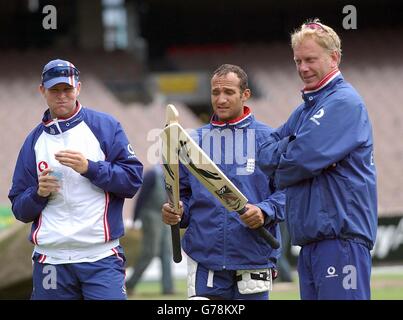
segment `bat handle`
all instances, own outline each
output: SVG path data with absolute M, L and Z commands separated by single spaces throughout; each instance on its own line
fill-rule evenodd
M 278 249 L 280 246 L 279 242 L 278 241 L 268 230 L 263 227 L 260 227 L 256 229 L 260 236 L 264 238 L 269 245 L 274 249 Z
M 280 244 L 276 238 L 266 229 L 262 226 L 256 229 L 255 229 L 264 240 L 274 249 L 278 249 L 280 246 Z M 247 210 L 247 208 L 245 207 L 240 210 L 236 212 L 241 215 L 244 214 Z
M 175 263 L 178 263 L 182 261 L 181 247 L 180 240 L 181 242 L 180 235 L 180 228 L 179 223 L 175 225 L 171 225 L 171 233 L 173 252 L 173 259 Z

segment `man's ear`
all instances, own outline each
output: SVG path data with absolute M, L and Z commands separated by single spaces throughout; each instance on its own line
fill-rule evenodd
M 331 59 L 331 68 L 333 69 L 337 67 L 340 63 L 340 55 L 337 51 L 333 51 L 330 55 Z
M 243 91 L 241 100 L 244 102 L 248 100 L 251 96 L 251 91 L 248 87 L 248 89 L 246 89 Z
M 78 82 L 76 89 L 77 91 L 77 97 L 80 93 L 81 87 L 81 82 Z
M 46 89 L 41 83 L 38 88 L 39 92 L 43 95 L 45 94 L 45 91 Z

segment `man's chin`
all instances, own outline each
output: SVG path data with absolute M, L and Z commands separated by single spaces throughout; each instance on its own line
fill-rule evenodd
M 67 105 L 61 105 L 59 104 L 52 110 L 55 117 L 56 116 L 58 118 L 67 118 L 71 116 L 74 112 L 74 109 Z
M 309 82 L 304 82 L 305 87 L 303 88 L 306 90 L 311 90 L 316 88 L 318 83 L 317 81 L 307 81 Z
M 301 76 L 300 77 L 301 79 L 304 84 L 304 88 L 305 90 L 309 90 L 314 89 L 319 81 L 318 81 L 316 76 L 305 79 Z
M 229 113 L 225 112 L 216 112 L 216 114 L 219 120 L 223 122 L 225 122 L 229 120 L 230 118 L 230 117 Z

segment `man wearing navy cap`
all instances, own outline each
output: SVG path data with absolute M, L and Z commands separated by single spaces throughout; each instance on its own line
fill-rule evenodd
M 71 62 L 58 59 L 51 61 L 47 64 L 45 66 L 42 73 L 42 83 L 40 86 L 40 91 L 46 100 L 49 107 L 50 114 L 52 118 L 69 117 L 73 115 L 75 110 L 78 105 L 76 102 L 81 88 L 81 82 L 79 82 L 79 72 Z
M 141 185 L 143 166 L 137 158 L 119 122 L 109 115 L 83 107 L 77 100 L 81 88 L 78 69 L 68 61 L 57 59 L 46 64 L 42 73 L 42 82 L 39 89 L 46 101 L 48 107 L 40 124 L 27 137 L 18 156 L 11 189 L 9 195 L 15 217 L 25 223 L 32 223 L 30 241 L 35 245 L 33 255 L 33 286 L 32 299 L 126 299 L 125 281 L 125 259 L 123 251 L 119 244 L 119 239 L 124 233 L 122 210 L 124 199 L 133 197 Z

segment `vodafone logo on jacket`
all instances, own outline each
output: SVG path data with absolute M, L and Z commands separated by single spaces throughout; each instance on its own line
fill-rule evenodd
M 49 167 L 47 163 L 44 161 L 40 161 L 38 164 L 38 169 L 41 173 L 42 172 Z

